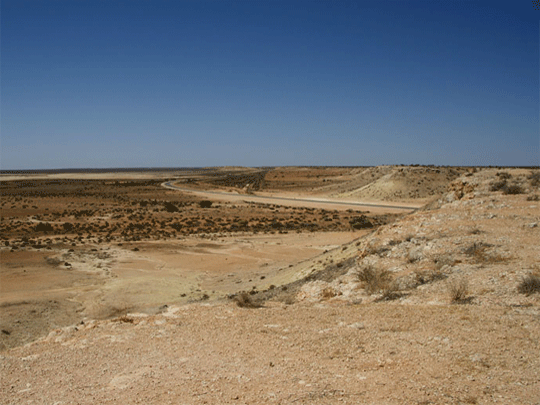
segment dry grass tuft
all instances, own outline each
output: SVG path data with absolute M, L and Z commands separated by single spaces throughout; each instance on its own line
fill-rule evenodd
M 134 323 L 134 319 L 126 315 L 119 317 L 115 319 L 114 320 L 114 321 L 124 323 Z
M 509 257 L 505 257 L 495 252 L 489 253 L 488 249 L 493 247 L 493 245 L 487 243 L 479 242 L 477 243 L 475 242 L 463 250 L 463 253 L 470 257 L 477 263 L 494 263 L 505 262 L 509 260 Z
M 330 287 L 328 287 L 324 289 L 323 290 L 321 294 L 321 295 L 323 299 L 330 299 L 336 296 L 337 294 L 334 288 Z
M 400 298 L 407 294 L 405 294 L 399 290 L 399 288 L 398 283 L 394 280 L 389 282 L 388 282 L 384 288 L 382 290 L 382 295 L 379 301 L 386 301 L 395 300 Z
M 531 273 L 524 277 L 518 286 L 518 292 L 523 294 L 530 295 L 534 293 L 540 293 L 540 273 Z
M 471 297 L 468 296 L 469 292 L 469 286 L 468 281 L 464 278 L 452 281 L 448 285 L 448 290 L 450 297 L 452 303 L 465 303 L 470 301 Z
M 60 259 L 53 257 L 48 257 L 47 256 L 46 261 L 49 265 L 57 267 L 58 266 L 63 263 L 64 263 L 64 261 Z
M 525 192 L 523 188 L 520 185 L 516 184 L 513 184 L 503 187 L 503 194 L 508 195 L 513 195 L 522 194 Z
M 421 285 L 426 284 L 445 279 L 449 276 L 439 269 L 433 269 L 431 270 L 419 270 L 414 272 L 417 285 Z
M 529 178 L 531 184 L 533 187 L 537 187 L 540 186 L 540 171 L 534 171 L 533 173 L 532 171 L 528 177 L 528 180 Z
M 245 308 L 258 308 L 262 307 L 262 305 L 254 300 L 251 295 L 247 292 L 244 291 L 237 294 L 233 297 L 233 301 L 240 307 Z
M 493 181 L 490 185 L 490 191 L 494 192 L 497 191 L 503 190 L 507 185 L 507 183 L 506 179 L 505 179 L 494 182 Z
M 372 266 L 366 266 L 359 272 L 358 276 L 359 280 L 364 283 L 364 287 L 367 293 L 372 294 L 380 292 L 386 290 L 390 288 L 391 279 L 391 275 L 389 271 L 385 270 L 380 270 L 376 269 Z

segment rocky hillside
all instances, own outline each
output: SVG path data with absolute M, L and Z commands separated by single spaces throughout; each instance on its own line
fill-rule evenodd
M 395 300 L 404 304 L 421 303 L 445 304 L 452 301 L 452 291 L 460 286 L 466 291 L 456 301 L 478 304 L 517 305 L 529 305 L 537 300 L 537 296 L 527 296 L 518 292 L 518 287 L 526 276 L 540 272 L 540 228 L 540 203 L 538 199 L 538 173 L 519 169 L 504 171 L 489 169 L 461 177 L 450 184 L 446 194 L 425 208 L 407 216 L 392 224 L 381 227 L 371 235 L 323 258 L 321 263 L 336 263 L 354 259 L 348 270 L 331 282 L 318 280 L 304 285 L 298 296 L 300 300 L 316 301 L 330 297 L 341 300 L 370 302 L 380 300 Z M 315 276 L 318 270 L 306 266 L 305 274 Z

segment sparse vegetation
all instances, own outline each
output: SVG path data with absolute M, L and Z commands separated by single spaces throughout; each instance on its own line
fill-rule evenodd
M 494 192 L 503 190 L 507 185 L 507 181 L 505 180 L 498 180 L 500 181 L 492 182 L 490 186 L 490 191 Z
M 244 308 L 258 308 L 262 307 L 262 305 L 253 299 L 251 295 L 247 292 L 243 291 L 233 296 L 233 300 L 237 305 L 238 306 Z
M 382 295 L 380 299 L 380 301 L 387 301 L 394 300 L 400 298 L 404 296 L 404 293 L 399 290 L 399 286 L 395 280 L 393 280 L 389 282 L 382 288 Z
M 374 226 L 372 222 L 364 215 L 363 215 L 356 217 L 352 218 L 349 222 L 352 228 L 355 229 L 359 229 L 370 228 Z
M 386 289 L 390 288 L 391 279 L 391 275 L 389 271 L 385 270 L 379 270 L 371 266 L 366 266 L 359 272 L 358 277 L 360 281 L 364 283 L 364 287 L 367 293 L 372 294 L 380 292 Z
M 497 172 L 496 175 L 498 177 L 502 180 L 506 180 L 511 178 L 512 176 L 507 172 Z
M 36 225 L 35 230 L 37 232 L 52 232 L 54 229 L 52 225 L 48 223 L 40 223 Z
M 540 273 L 531 273 L 524 277 L 518 286 L 518 292 L 526 295 L 530 295 L 534 293 L 540 293 Z
M 516 184 L 512 184 L 510 185 L 506 185 L 502 190 L 504 195 L 512 195 L 523 194 L 524 192 L 524 190 L 520 185 Z
M 469 286 L 468 282 L 466 278 L 459 278 L 461 279 L 454 280 L 448 284 L 448 290 L 450 297 L 452 303 L 465 303 L 471 300 L 469 296 L 468 297 L 469 291 Z
M 329 299 L 334 297 L 337 295 L 335 289 L 331 287 L 328 287 L 324 289 L 323 290 L 321 294 L 321 295 L 323 299 Z
M 134 319 L 133 318 L 128 316 L 129 315 L 124 315 L 119 317 L 115 319 L 114 320 L 114 321 L 124 323 L 134 323 Z
M 164 206 L 165 211 L 170 212 L 168 213 L 178 212 L 179 210 L 177 206 L 170 202 L 166 202 L 165 201 Z
M 540 192 L 530 187 L 525 169 L 507 169 L 514 177 L 493 176 L 498 169 L 488 169 L 469 179 L 478 190 L 461 201 L 440 197 L 441 210 L 414 213 L 374 232 L 348 233 L 357 210 L 339 211 L 239 202 L 220 202 L 202 210 L 199 197 L 145 187 L 112 197 L 104 186 L 82 182 L 73 189 L 104 194 L 85 200 L 75 191 L 59 201 L 50 200 L 48 213 L 37 200 L 28 202 L 27 212 L 20 208 L 22 201 L 5 216 L 0 252 L 22 285 L 42 274 L 78 283 L 85 292 L 76 303 L 46 291 L 48 281 L 42 285 L 44 300 L 39 303 L 29 293 L 16 302 L 0 304 L 3 315 L 0 335 L 8 344 L 33 330 L 63 327 L 58 318 L 70 316 L 72 327 L 57 331 L 39 345 L 23 349 L 25 358 L 17 360 L 9 352 L 10 364 L 20 363 L 19 372 L 13 367 L 13 395 L 31 398 L 35 390 L 21 392 L 41 368 L 52 370 L 45 357 L 27 357 L 51 349 L 54 354 L 90 344 L 120 365 L 105 377 L 115 391 L 142 398 L 152 390 L 152 369 L 140 378 L 123 352 L 148 354 L 144 364 L 168 366 L 171 357 L 190 360 L 176 368 L 196 370 L 190 386 L 175 396 L 200 392 L 200 381 L 211 377 L 227 388 L 239 365 L 259 379 L 245 396 L 245 378 L 226 392 L 229 401 L 256 402 L 268 373 L 281 376 L 286 385 L 269 400 L 276 402 L 375 402 L 392 389 L 368 388 L 385 377 L 404 392 L 391 396 L 396 402 L 426 404 L 446 402 L 476 404 L 495 398 L 522 403 L 535 396 L 534 385 L 492 384 L 484 378 L 469 379 L 463 390 L 463 376 L 488 375 L 495 381 L 528 381 L 538 367 L 535 345 L 519 344 L 540 330 L 535 320 L 540 288 L 540 266 L 535 267 L 537 248 L 533 239 L 540 225 L 534 209 L 537 204 L 524 201 Z M 330 380 L 327 373 L 320 373 L 319 380 L 301 375 L 307 348 L 312 358 L 342 372 Z M 486 192 L 491 180 L 520 184 L 528 194 L 512 197 Z M 343 235 L 303 235 L 293 240 L 261 234 L 311 231 L 341 230 Z M 52 223 L 55 234 L 38 234 L 33 230 L 39 221 Z M 93 356 L 81 360 L 79 356 L 62 356 L 70 367 L 93 361 Z M 299 256 L 305 240 L 316 253 L 326 253 L 305 259 Z M 157 270 L 140 272 L 133 289 L 127 282 L 135 268 Z M 376 382 L 358 368 L 376 368 L 381 377 Z M 181 211 L 169 214 L 162 206 L 167 198 Z M 73 214 L 90 204 L 93 215 L 76 218 Z M 173 374 L 161 386 L 171 390 L 178 385 Z M 168 283 L 154 282 L 174 271 L 179 274 Z M 491 341 L 507 343 L 493 348 L 481 339 L 488 334 Z M 193 259 L 194 266 L 178 266 L 185 256 Z M 153 338 L 161 350 L 144 351 Z M 134 311 L 111 305 L 134 302 Z M 219 403 L 221 397 L 211 393 L 202 399 Z M 86 322 L 88 318 L 112 317 L 103 323 Z M 157 306 L 164 301 L 174 305 L 167 312 Z M 430 379 L 452 370 L 449 378 Z M 228 295 L 224 306 L 219 298 L 232 291 L 239 293 Z M 96 366 L 95 378 L 102 379 L 102 369 Z M 420 378 L 399 382 L 417 372 Z M 99 283 L 95 289 L 88 290 L 94 279 Z M 144 389 L 144 395 L 125 384 Z M 192 353 L 202 353 L 203 364 Z M 148 316 L 133 314 L 144 309 Z M 294 185 L 291 173 L 285 180 Z M 410 366 L 396 368 L 406 360 Z M 30 211 L 35 203 L 41 210 Z M 33 301 L 22 305 L 22 298 Z M 351 374 L 359 378 L 338 377 Z
M 451 255 L 447 254 L 443 255 L 442 255 L 434 260 L 435 268 L 438 272 L 440 270 L 445 266 L 453 266 L 458 263 L 461 262 L 455 258 Z
M 63 260 L 62 260 L 58 258 L 52 257 L 47 257 L 46 260 L 46 262 L 50 265 L 54 266 L 58 266 L 63 263 Z
M 538 201 L 540 200 L 540 196 L 537 194 L 533 194 L 528 196 L 527 197 L 527 201 Z
M 498 263 L 508 261 L 510 257 L 503 256 L 495 251 L 491 252 L 487 251 L 494 246 L 490 244 L 482 242 L 475 242 L 468 247 L 464 249 L 463 253 L 472 258 L 475 263 Z
M 417 284 L 420 285 L 426 284 L 445 279 L 449 276 L 443 272 L 439 269 L 433 269 L 431 270 L 420 270 L 415 272 L 415 276 Z
M 476 257 L 481 255 L 483 256 L 486 249 L 492 247 L 492 246 L 493 245 L 482 242 L 474 242 L 473 244 L 464 249 L 463 253 L 469 256 Z
M 464 249 L 463 253 L 470 257 L 477 263 L 490 263 L 503 262 L 508 260 L 508 258 L 494 252 L 489 254 L 488 249 L 493 247 L 493 245 L 486 243 L 482 242 L 474 243 Z
M 535 187 L 539 187 L 540 185 L 540 171 L 534 171 L 533 173 L 532 171 L 528 177 L 528 178 L 530 181 L 531 186 Z

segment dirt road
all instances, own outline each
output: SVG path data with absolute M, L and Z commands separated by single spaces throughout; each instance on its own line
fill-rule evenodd
M 216 198 L 229 201 L 263 202 L 273 204 L 291 206 L 299 206 L 311 208 L 318 208 L 344 210 L 351 209 L 352 207 L 365 208 L 369 208 L 374 212 L 384 211 L 386 213 L 402 213 L 405 211 L 413 211 L 421 207 L 424 204 L 391 204 L 393 203 L 382 204 L 366 202 L 346 201 L 324 198 L 313 198 L 289 197 L 274 194 L 268 195 L 239 194 L 232 192 L 202 190 L 196 190 L 178 186 L 170 182 L 166 182 L 161 185 L 166 188 L 194 194 L 206 198 Z

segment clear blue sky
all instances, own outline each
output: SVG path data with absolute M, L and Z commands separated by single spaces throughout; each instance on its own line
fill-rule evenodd
M 539 116 L 539 12 L 530 0 L 499 1 L 315 1 L 195 1 L 1 0 L 1 169 L 224 166 L 430 164 L 453 165 L 538 165 L 540 153 Z

